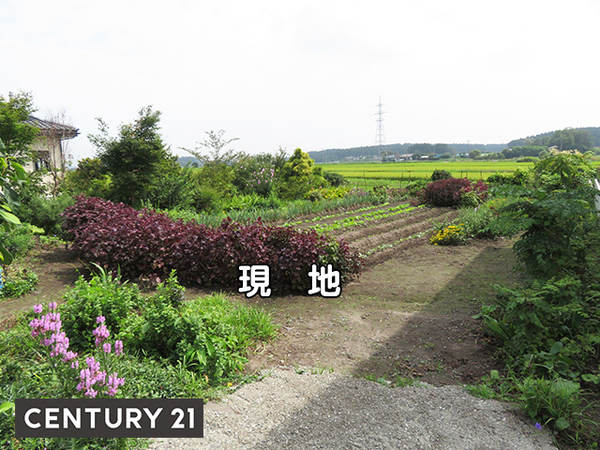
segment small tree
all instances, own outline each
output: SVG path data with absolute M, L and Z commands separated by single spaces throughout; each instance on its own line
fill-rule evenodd
M 185 151 L 191 154 L 202 162 L 203 166 L 199 183 L 205 187 L 216 190 L 220 196 L 230 196 L 235 189 L 233 184 L 234 178 L 234 171 L 233 167 L 235 163 L 243 158 L 243 154 L 227 147 L 232 142 L 239 138 L 223 139 L 225 131 L 221 130 L 217 132 L 211 131 L 206 132 L 208 138 L 203 141 L 193 150 L 182 148 Z M 204 153 L 202 149 L 206 149 L 208 153 Z
M 159 131 L 160 111 L 154 111 L 150 105 L 139 110 L 139 118 L 132 124 L 120 126 L 118 138 L 109 137 L 108 127 L 102 119 L 98 119 L 100 135 L 89 135 L 88 137 L 98 150 L 98 156 L 105 170 L 112 175 L 112 186 L 111 199 L 124 202 L 134 206 L 138 205 L 141 200 L 145 195 L 155 176 L 159 173 L 164 162 L 173 158 L 163 143 Z
M 314 166 L 314 160 L 309 157 L 309 155 L 298 148 L 283 167 L 281 171 L 280 183 L 278 188 L 279 194 L 282 198 L 289 199 L 302 198 L 304 194 L 308 192 L 313 188 L 328 186 L 330 184 L 324 179 L 322 168 Z
M 211 131 L 205 132 L 209 137 L 203 141 L 199 143 L 199 147 L 197 147 L 193 150 L 183 148 L 181 149 L 191 154 L 205 165 L 210 164 L 218 165 L 221 164 L 230 165 L 240 158 L 241 154 L 233 149 L 225 149 L 230 143 L 239 139 L 240 138 L 222 139 L 225 131 L 221 130 L 217 132 Z M 208 154 L 201 152 L 201 148 L 208 150 Z

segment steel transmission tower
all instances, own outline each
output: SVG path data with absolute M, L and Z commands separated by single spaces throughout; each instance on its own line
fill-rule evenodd
M 376 120 L 377 124 L 376 140 L 376 144 L 379 148 L 380 152 L 384 151 L 385 139 L 384 129 L 383 122 L 383 116 L 384 112 L 382 109 L 383 105 L 381 101 L 381 95 L 379 98 L 379 102 L 377 105 L 378 110 L 376 114 L 377 118 Z

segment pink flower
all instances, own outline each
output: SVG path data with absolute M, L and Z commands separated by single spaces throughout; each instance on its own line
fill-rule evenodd
M 93 330 L 92 334 L 95 336 L 95 343 L 96 347 L 98 347 L 109 337 L 110 333 L 108 329 L 104 324 L 100 325 L 100 326 Z
M 115 346 L 115 355 L 122 355 L 123 353 L 123 344 L 122 340 L 116 340 L 114 344 Z

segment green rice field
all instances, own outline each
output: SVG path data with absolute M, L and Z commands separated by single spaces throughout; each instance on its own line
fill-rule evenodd
M 495 173 L 511 173 L 518 169 L 526 170 L 532 167 L 534 163 L 519 162 L 515 160 L 491 161 L 455 160 L 457 161 L 423 161 L 388 163 L 357 163 L 335 164 L 318 164 L 323 170 L 341 174 L 353 184 L 364 187 L 379 185 L 400 185 L 412 179 L 429 179 L 434 170 L 448 170 L 454 177 L 461 178 L 465 177 L 472 180 L 487 179 L 487 177 Z M 594 166 L 600 165 L 600 161 L 593 161 Z

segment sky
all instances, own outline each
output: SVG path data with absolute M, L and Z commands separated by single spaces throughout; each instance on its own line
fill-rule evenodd
M 149 105 L 161 112 L 161 134 L 176 155 L 189 155 L 180 148 L 195 149 L 210 130 L 225 130 L 224 138 L 239 138 L 231 145 L 237 150 L 252 154 L 299 148 L 308 151 L 376 145 L 378 104 L 381 97 L 385 143 L 506 143 L 511 140 L 568 127 L 600 126 L 600 84 L 598 60 L 600 9 L 599 0 L 345 0 L 162 0 L 106 0 L 93 2 L 78 0 L 0 0 L 0 95 L 23 91 L 32 94 L 40 119 L 63 113 L 81 133 L 68 144 L 74 160 L 95 155 L 96 150 L 86 136 L 98 133 L 97 117 L 104 120 L 115 137 L 121 124 L 133 123 L 142 108 Z

